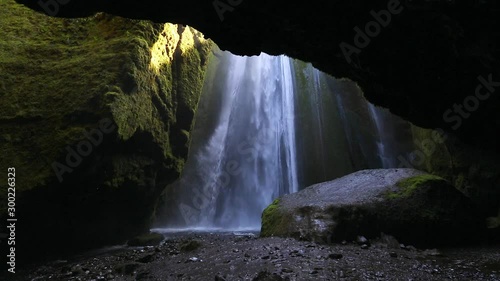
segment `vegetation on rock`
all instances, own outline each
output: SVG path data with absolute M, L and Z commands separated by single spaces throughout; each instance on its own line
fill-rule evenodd
M 419 188 L 427 184 L 431 181 L 446 181 L 442 178 L 434 175 L 428 174 L 420 175 L 403 179 L 396 183 L 396 186 L 400 189 L 393 192 L 392 191 L 387 194 L 387 197 L 391 199 L 401 198 L 405 198 L 409 197 Z
M 0 153 L 4 160 L 0 162 L 0 169 L 6 171 L 8 166 L 16 169 L 18 215 L 23 217 L 23 229 L 19 229 L 19 245 L 54 249 L 52 240 L 65 249 L 68 241 L 77 248 L 118 242 L 146 231 L 153 216 L 158 197 L 165 185 L 176 179 L 183 167 L 189 142 L 189 132 L 203 84 L 208 57 L 213 43 L 191 27 L 127 19 L 100 13 L 87 18 L 71 19 L 53 18 L 33 11 L 10 0 L 0 0 L 0 22 L 2 38 L 0 46 Z M 68 149 L 77 150 L 77 144 L 105 118 L 110 119 L 116 129 L 102 137 L 102 141 L 76 165 L 67 165 Z M 6 188 L 2 185 L 0 196 L 0 218 L 6 215 Z M 71 170 L 64 173 L 60 183 L 52 166 L 57 162 Z M 39 229 L 37 239 L 32 239 L 29 229 Z
M 264 237 L 273 236 L 282 232 L 283 232 L 287 225 L 286 221 L 283 216 L 279 209 L 279 199 L 275 199 L 262 213 L 262 224 L 260 236 Z M 275 230 L 280 229 L 280 232 Z

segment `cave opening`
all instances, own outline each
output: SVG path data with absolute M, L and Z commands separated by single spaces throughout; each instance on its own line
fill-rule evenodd
M 190 149 L 186 164 L 179 180 L 167 187 L 163 198 L 165 202 L 158 213 L 155 231 L 195 230 L 260 230 L 262 211 L 275 199 L 283 195 L 296 192 L 316 183 L 332 180 L 363 169 L 394 168 L 403 166 L 399 158 L 409 159 L 413 146 L 412 137 L 412 125 L 382 108 L 377 107 L 367 101 L 356 83 L 347 79 L 337 79 L 316 69 L 310 64 L 284 56 L 271 56 L 263 53 L 258 56 L 242 57 L 214 48 L 208 68 L 191 135 Z

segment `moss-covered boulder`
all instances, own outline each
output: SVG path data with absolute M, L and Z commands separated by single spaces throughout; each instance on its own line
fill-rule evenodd
M 99 13 L 87 18 L 73 19 L 53 18 L 26 8 L 10 0 L 0 0 L 0 146 L 2 182 L 7 183 L 7 167 L 14 167 L 16 172 L 16 216 L 21 222 L 16 230 L 18 248 L 29 249 L 30 256 L 40 256 L 54 252 L 124 242 L 129 238 L 148 231 L 159 195 L 166 185 L 177 178 L 182 169 L 188 149 L 189 133 L 201 91 L 212 42 L 195 30 L 186 26 L 131 20 Z M 7 185 L 0 184 L 0 217 L 4 222 L 7 214 Z
M 391 234 L 404 243 L 408 243 L 418 246 L 434 246 L 456 244 L 474 239 L 484 227 L 479 221 L 477 213 L 469 199 L 442 178 L 412 169 L 380 169 L 360 171 L 335 180 L 314 185 L 296 193 L 281 197 L 263 211 L 261 236 L 285 236 L 325 243 L 347 240 L 354 240 L 356 236 L 377 237 L 382 232 Z

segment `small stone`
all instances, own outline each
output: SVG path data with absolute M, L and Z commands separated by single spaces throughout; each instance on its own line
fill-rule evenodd
M 270 257 L 271 256 L 267 255 L 260 258 L 266 260 L 270 258 Z
M 196 262 L 200 261 L 199 258 L 195 257 L 193 257 L 189 258 L 187 261 L 186 259 L 186 263 L 189 262 Z
M 405 250 L 412 251 L 416 251 L 417 249 L 413 246 L 409 245 L 405 247 Z
M 347 243 L 347 241 L 346 240 L 342 240 L 341 243 L 342 245 L 346 245 Z
M 223 277 L 219 275 L 216 275 L 214 279 L 216 281 L 225 281 L 227 280 Z
M 384 244 L 389 248 L 392 249 L 396 249 L 400 248 L 400 244 L 397 240 L 397 239 L 390 235 L 389 235 L 382 233 L 381 234 L 381 239 Z
M 342 254 L 338 253 L 332 253 L 331 255 L 330 253 L 328 257 L 331 259 L 340 259 L 344 256 Z
M 244 256 L 244 257 L 249 258 L 250 256 L 250 254 L 249 253 L 245 253 Z
M 284 273 L 291 273 L 294 271 L 291 269 L 287 268 L 283 268 L 281 271 Z
M 396 252 L 391 252 L 389 253 L 390 257 L 397 258 L 397 256 L 398 256 Z
M 367 244 L 362 244 L 361 247 L 361 249 L 368 249 L 369 247 L 369 245 Z
M 436 249 L 428 249 L 423 252 L 423 253 L 428 256 L 442 256 L 442 254 Z
M 363 236 L 357 236 L 356 243 L 360 245 L 365 244 L 369 244 L 369 242 L 367 238 Z

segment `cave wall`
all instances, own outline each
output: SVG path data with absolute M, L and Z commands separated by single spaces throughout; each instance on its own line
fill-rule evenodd
M 222 49 L 241 55 L 256 55 L 262 52 L 274 55 L 283 54 L 311 63 L 317 68 L 337 78 L 347 78 L 358 83 L 366 98 L 374 104 L 387 108 L 393 113 L 423 128 L 442 129 L 459 143 L 457 151 L 467 151 L 467 155 L 478 155 L 473 157 L 462 157 L 461 169 L 453 169 L 455 178 L 467 177 L 468 173 L 461 172 L 485 159 L 484 164 L 478 164 L 491 170 L 497 167 L 493 162 L 500 157 L 500 138 L 497 133 L 500 129 L 500 35 L 498 29 L 500 18 L 500 2 L 493 0 L 478 1 L 474 0 L 452 1 L 446 0 L 352 0 L 293 2 L 282 0 L 271 1 L 219 0 L 209 1 L 197 0 L 175 1 L 144 0 L 140 2 L 129 0 L 114 1 L 74 0 L 61 4 L 55 0 L 45 0 L 40 3 L 27 0 L 15 0 L 33 9 L 57 17 L 78 17 L 101 11 L 130 18 L 149 19 L 158 22 L 173 22 L 189 24 L 202 32 Z M 493 194 L 499 194 L 498 177 L 490 177 L 488 173 L 472 173 L 475 189 L 496 190 Z M 427 169 L 450 179 L 450 168 L 445 167 L 446 160 L 435 159 L 441 165 L 432 165 Z M 477 175 L 487 175 L 486 181 Z M 461 190 L 462 181 L 457 181 Z
M 471 198 L 478 208 L 482 217 L 500 217 L 499 209 L 500 205 L 500 164 L 496 155 L 490 151 L 467 144 L 462 141 L 452 134 L 446 134 L 442 131 L 426 129 L 415 126 L 411 126 L 412 138 L 415 145 L 414 148 L 409 155 L 399 158 L 400 167 L 409 168 L 414 168 L 426 171 L 433 174 L 441 176 L 446 179 L 459 190 L 466 195 Z
M 494 0 L 477 1 L 473 0 L 456 1 L 442 0 L 364 0 L 310 1 L 302 3 L 279 0 L 270 2 L 259 0 L 252 1 L 200 0 L 174 1 L 145 0 L 140 2 L 129 0 L 115 1 L 79 0 L 64 1 L 48 0 L 39 1 L 15 0 L 36 10 L 58 17 L 77 17 L 101 11 L 132 18 L 149 19 L 159 22 L 172 22 L 190 24 L 218 44 L 221 49 L 242 55 L 254 55 L 264 52 L 275 55 L 283 54 L 311 63 L 317 68 L 338 78 L 349 78 L 359 84 L 369 101 L 381 106 L 421 127 L 432 128 L 441 128 L 456 135 L 465 142 L 498 151 L 499 138 L 490 133 L 500 130 L 500 118 L 498 90 L 500 83 L 500 34 L 497 30 L 500 18 L 500 4 Z
M 55 252 L 122 242 L 134 235 L 148 230 L 153 217 L 157 200 L 165 185 L 176 179 L 181 171 L 187 154 L 192 120 L 197 106 L 212 42 L 191 27 L 127 19 L 102 13 L 79 19 L 52 18 L 17 4 L 12 0 L 0 0 L 0 24 L 1 28 L 0 57 L 0 170 L 6 172 L 8 167 L 14 167 L 16 172 L 16 216 L 20 222 L 17 229 L 19 250 L 26 250 L 38 257 Z M 0 218 L 5 221 L 7 213 L 7 187 L 2 181 L 0 196 Z

